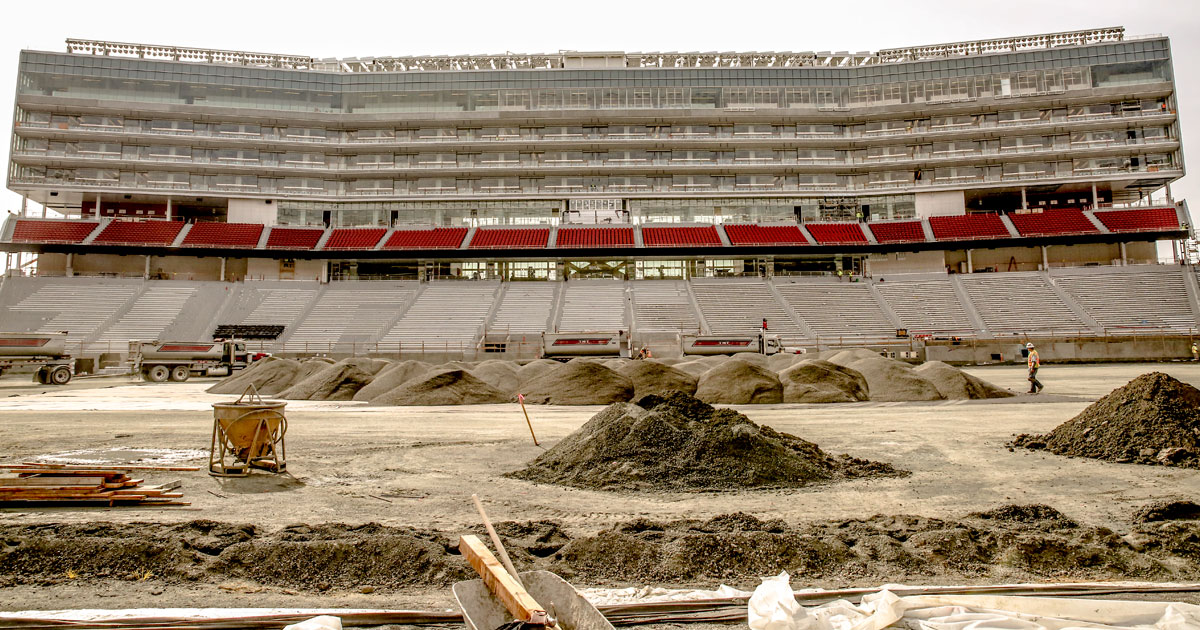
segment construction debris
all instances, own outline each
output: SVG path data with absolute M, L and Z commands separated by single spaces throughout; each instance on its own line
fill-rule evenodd
M 30 503 L 106 503 L 110 506 L 120 505 L 127 506 L 191 505 L 174 499 L 182 498 L 182 493 L 171 492 L 181 486 L 179 481 L 153 486 L 144 486 L 142 479 L 131 479 L 128 474 L 136 470 L 196 471 L 199 467 L 112 467 L 81 465 L 25 463 L 21 464 L 0 465 L 0 469 L 9 473 L 0 475 L 0 506 L 8 507 Z

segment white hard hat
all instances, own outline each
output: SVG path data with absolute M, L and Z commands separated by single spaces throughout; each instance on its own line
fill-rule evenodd
M 1028 349 L 1030 349 L 1034 348 L 1034 344 L 1030 342 L 1031 343 L 1028 343 L 1024 346 Z

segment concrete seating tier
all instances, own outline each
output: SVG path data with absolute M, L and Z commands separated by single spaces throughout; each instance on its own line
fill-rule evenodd
M 306 311 L 318 294 L 317 289 L 286 288 L 275 286 L 258 286 L 248 283 L 243 289 L 240 297 L 245 306 L 241 311 L 244 315 L 231 322 L 223 322 L 247 325 L 280 325 L 285 326 L 283 337 L 289 333 L 299 317 Z
M 387 231 L 385 228 L 335 228 L 322 249 L 329 250 L 366 250 L 373 249 L 379 242 Z
M 1178 266 L 1129 266 L 1120 271 L 1064 270 L 1054 272 L 1053 281 L 1081 306 L 1111 334 L 1150 332 L 1155 328 L 1184 332 L 1198 329 L 1197 315 Z
M 960 275 L 959 278 L 987 330 L 991 332 L 1069 333 L 1086 332 L 1091 330 L 1059 296 L 1048 283 L 1045 274 L 1041 272 L 1009 272 Z
M 458 282 L 433 283 L 426 285 L 403 315 L 381 339 L 382 350 L 391 351 L 399 344 L 399 350 L 419 351 L 423 349 L 428 352 L 470 350 L 474 348 L 495 300 L 499 284 L 491 282 L 456 281 Z
M 478 228 L 467 247 L 471 249 L 541 249 L 546 247 L 549 237 L 549 228 Z
M 97 343 L 110 345 L 115 351 L 122 352 L 126 351 L 129 340 L 150 341 L 161 340 L 160 335 L 164 330 L 178 319 L 186 304 L 198 290 L 193 286 L 179 286 L 169 282 L 154 282 L 134 301 L 130 308 L 113 323 L 96 339 Z
M 135 245 L 170 245 L 174 241 L 184 224 L 177 221 L 152 221 L 136 222 L 115 220 L 106 225 L 92 243 L 118 245 L 124 244 Z
M 396 229 L 381 248 L 385 250 L 414 249 L 420 250 L 429 249 L 456 249 L 460 247 L 464 238 L 468 232 L 468 228 L 447 228 L 440 227 L 431 229 Z
M 777 299 L 768 286 L 762 280 L 734 280 L 728 281 L 694 280 L 690 286 L 702 314 L 713 334 L 753 334 L 761 328 L 762 319 L 767 318 L 769 331 L 787 339 L 803 338 L 804 334 Z
M 554 303 L 559 284 L 554 282 L 508 282 L 507 288 L 492 320 L 489 325 L 489 332 L 506 333 L 514 337 L 528 336 L 531 340 L 547 329 L 547 323 L 554 307 Z
M 101 327 L 121 310 L 130 299 L 142 290 L 141 283 L 101 281 L 92 278 L 79 281 L 49 281 L 8 309 L 23 316 L 41 316 L 38 325 L 25 328 L 30 332 L 57 332 L 66 331 L 69 344 L 79 343 L 96 334 Z M 127 348 L 115 348 L 120 352 Z
M 607 331 L 629 330 L 625 314 L 625 284 L 614 280 L 575 280 L 566 283 L 563 306 L 557 328 L 561 332 Z
M 638 333 L 649 332 L 698 332 L 700 328 L 699 320 L 691 299 L 686 283 L 681 281 L 655 281 L 651 280 L 632 283 L 633 315 L 633 326 Z
M 948 278 L 939 280 L 890 282 L 875 283 L 874 288 L 910 334 L 929 333 L 957 333 L 973 331 L 974 327 L 951 282 Z
M 1007 238 L 1011 236 L 998 214 L 992 213 L 978 213 L 961 215 L 937 216 L 928 218 L 936 240 L 965 240 L 987 238 Z
M 286 344 L 290 351 L 304 347 L 316 351 L 330 346 L 339 351 L 350 350 L 346 346 L 354 344 L 362 345 L 375 341 L 411 300 L 417 289 L 416 282 L 349 282 L 330 284 L 307 314 L 296 325 Z
M 1130 232 L 1164 230 L 1176 230 L 1180 228 L 1177 214 L 1174 208 L 1149 208 L 1145 209 L 1100 211 L 1093 213 L 1111 232 Z
M 1041 212 L 1023 213 L 1019 212 L 1009 213 L 1009 218 L 1022 236 L 1029 236 L 1063 234 L 1083 234 L 1100 232 L 1095 226 L 1083 213 L 1081 209 L 1049 209 Z
M 810 223 L 805 225 L 809 233 L 821 245 L 835 244 L 864 244 L 869 242 L 858 223 Z
M 925 242 L 925 235 L 920 221 L 886 221 L 868 223 L 868 227 L 878 243 Z
M 793 225 L 724 224 L 723 228 L 731 244 L 735 246 L 746 245 L 806 245 L 810 244 L 798 227 Z
M 696 246 L 711 247 L 719 247 L 723 244 L 714 226 L 644 227 L 642 229 L 643 244 L 647 247 L 692 247 Z
M 324 230 L 319 228 L 296 228 L 272 227 L 269 233 L 266 248 L 271 249 L 291 249 L 310 250 L 314 248 L 324 234 Z
M 252 248 L 256 247 L 261 235 L 264 226 L 260 224 L 246 224 L 211 222 L 194 223 L 182 243 L 184 247 L 225 247 Z
M 48 243 L 81 243 L 96 227 L 99 222 L 89 222 L 58 220 L 37 220 L 21 219 L 16 222 L 11 240 L 13 242 Z
M 560 227 L 557 232 L 556 248 L 589 248 L 612 247 L 633 247 L 635 242 L 633 227 Z
M 869 286 L 864 283 L 830 282 L 811 282 L 789 283 L 776 280 L 776 287 L 783 298 L 814 333 L 821 337 L 894 337 L 897 326 L 890 320 L 871 293 Z

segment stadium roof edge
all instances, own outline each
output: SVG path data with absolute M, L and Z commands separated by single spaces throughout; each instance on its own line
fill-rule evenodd
M 307 56 L 76 39 L 66 39 L 67 52 L 73 54 L 116 57 L 347 73 L 496 70 L 638 68 L 753 68 L 852 67 L 1024 51 L 1122 41 L 1126 39 L 1124 26 L 884 49 L 876 52 L 749 51 L 741 52 L 646 52 L 561 50 L 556 53 L 520 53 L 327 58 L 320 59 Z

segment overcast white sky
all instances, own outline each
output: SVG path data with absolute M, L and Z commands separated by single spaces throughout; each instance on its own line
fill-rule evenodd
M 331 57 L 578 50 L 670 51 L 756 50 L 873 51 L 885 48 L 1125 25 L 1128 34 L 1167 34 L 1171 39 L 1185 147 L 1200 147 L 1200 3 L 1195 0 L 1160 0 L 1149 4 L 1133 0 L 1001 0 L 993 3 L 968 0 L 857 0 L 838 2 L 803 0 L 762 0 L 751 2 L 697 0 L 686 2 L 611 0 L 600 2 L 545 1 L 319 2 L 308 0 L 269 2 L 214 0 L 198 3 L 128 0 L 114 5 L 64 0 L 45 5 L 27 1 L 5 5 L 4 37 L 0 39 L 0 102 L 13 103 L 18 55 L 21 49 L 64 51 L 67 37 Z M 1173 186 L 1174 195 L 1200 205 L 1194 175 Z M 18 210 L 20 196 L 4 190 L 0 210 Z M 0 147 L 0 159 L 7 166 L 9 142 Z

